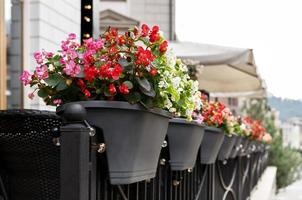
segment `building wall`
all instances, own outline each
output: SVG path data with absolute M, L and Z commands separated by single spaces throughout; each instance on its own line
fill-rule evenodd
M 116 12 L 135 19 L 141 22 L 141 23 L 145 23 L 151 26 L 155 25 L 159 25 L 161 29 L 165 34 L 165 37 L 170 40 L 174 40 L 175 30 L 175 0 L 127 0 L 123 1 L 97 0 L 93 0 L 94 12 L 94 36 L 100 35 L 99 28 L 99 13 L 104 10 L 110 9 Z
M 22 95 L 20 83 L 17 81 L 20 74 L 23 69 L 22 68 L 33 71 L 36 65 L 33 58 L 33 52 L 43 49 L 50 51 L 54 51 L 60 48 L 61 41 L 66 38 L 68 34 L 72 32 L 77 34 L 80 38 L 81 0 L 34 0 L 26 1 L 22 7 L 19 0 L 13 2 L 12 11 L 12 19 L 11 28 L 12 26 L 11 48 L 9 54 L 11 70 L 9 70 L 11 79 L 15 81 L 11 83 L 11 89 L 12 95 L 10 99 L 10 107 L 17 108 L 22 106 Z M 40 109 L 50 109 L 45 106 L 43 101 L 37 98 L 32 101 L 27 98 L 27 94 L 29 91 L 27 86 L 24 90 L 23 100 L 25 108 Z M 22 30 L 22 22 L 24 29 L 26 30 Z M 23 12 L 23 16 L 20 14 Z
M 282 137 L 283 141 L 283 146 L 287 146 L 297 149 L 301 148 L 300 147 L 300 134 L 301 130 L 299 125 L 291 122 L 284 122 L 282 125 L 283 133 Z

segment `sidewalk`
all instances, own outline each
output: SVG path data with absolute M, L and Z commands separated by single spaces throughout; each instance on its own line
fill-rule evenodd
M 302 180 L 299 180 L 290 185 L 284 189 L 283 189 L 278 193 L 274 199 L 275 200 L 302 200 Z

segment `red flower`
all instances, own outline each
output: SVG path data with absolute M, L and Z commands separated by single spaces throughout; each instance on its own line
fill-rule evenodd
M 134 35 L 137 36 L 138 34 L 138 28 L 135 26 L 133 30 Z
M 112 69 L 111 63 L 107 63 L 103 65 L 100 68 L 99 73 L 102 78 L 109 78 L 114 80 L 118 80 L 122 72 L 122 68 L 120 64 L 116 63 L 116 65 L 115 63 Z
M 153 68 L 150 70 L 150 74 L 153 76 L 155 76 L 157 73 L 157 69 Z
M 83 92 L 85 96 L 85 97 L 89 98 L 91 95 L 92 94 L 88 91 L 90 90 L 84 89 Z
M 158 33 L 159 29 L 159 26 L 156 25 L 152 27 L 152 32 L 154 33 Z
M 83 80 L 81 79 L 80 78 L 77 82 L 77 84 L 80 88 L 84 88 L 85 86 L 85 84 Z
M 160 34 L 158 33 L 159 29 L 159 27 L 157 26 L 153 26 L 152 30 L 149 37 L 150 37 L 150 42 L 155 42 L 159 40 L 160 40 Z
M 144 24 L 141 26 L 142 32 L 142 36 L 144 37 L 148 36 L 150 29 L 148 26 L 149 25 Z
M 97 71 L 96 67 L 92 66 L 94 67 L 85 67 L 83 73 L 84 71 L 85 78 L 84 76 L 85 80 L 86 80 L 90 82 L 92 82 L 95 78 L 98 73 L 98 69 Z
M 123 45 L 124 43 L 125 45 L 126 40 L 124 35 L 123 35 L 119 37 L 119 44 Z
M 156 34 L 151 34 L 150 37 L 150 42 L 155 42 L 159 40 L 160 40 L 160 34 L 158 33 L 154 33 Z
M 123 85 L 122 83 L 119 87 L 119 91 L 123 94 L 128 94 L 129 93 L 129 89 L 127 85 L 123 83 Z
M 139 46 L 138 48 L 138 52 L 135 54 L 136 58 L 136 64 L 138 65 L 142 65 L 147 66 L 153 61 L 155 57 L 153 56 L 151 51 L 146 49 L 145 51 L 143 48 Z
M 108 88 L 109 93 L 112 95 L 116 93 L 116 89 L 114 85 L 115 84 L 110 84 Z
M 159 49 L 161 53 L 165 53 L 167 51 L 168 43 L 169 42 L 165 41 L 163 43 L 162 42 L 159 48 Z
M 114 66 L 113 70 L 111 72 L 111 78 L 115 80 L 118 80 L 122 72 L 122 68 L 120 64 L 116 63 Z

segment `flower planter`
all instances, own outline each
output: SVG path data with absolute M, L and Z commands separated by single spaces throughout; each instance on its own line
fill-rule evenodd
M 234 159 L 233 158 L 237 157 L 237 156 L 239 153 L 241 149 L 241 145 L 243 137 L 237 136 L 236 137 L 236 141 L 233 147 L 230 157 L 230 158 Z
M 251 141 L 249 147 L 249 153 L 253 153 L 257 151 L 257 147 L 258 143 L 257 141 Z
M 83 101 L 81 102 L 73 102 L 85 106 L 87 113 L 87 118 L 88 123 L 100 129 L 103 134 L 106 146 L 106 152 L 108 163 L 109 175 L 111 184 L 128 184 L 155 177 L 157 166 L 162 144 L 167 132 L 170 114 L 162 110 L 147 110 L 137 104 L 133 105 L 126 102 L 112 101 Z M 69 104 L 58 107 L 57 112 L 60 113 Z
M 247 138 L 243 138 L 242 141 L 241 146 L 242 144 L 241 153 L 240 151 L 239 156 L 246 156 L 248 153 L 249 148 L 251 140 Z
M 212 127 L 205 127 L 205 133 L 201 144 L 200 153 L 200 160 L 202 164 L 212 164 L 215 162 L 221 146 L 223 142 L 225 134 L 223 133 L 221 129 L 216 128 Z
M 218 156 L 218 160 L 222 161 L 227 159 L 229 158 L 234 146 L 236 142 L 236 137 L 234 136 L 226 136 L 225 135 L 224 140 L 220 149 Z
M 179 118 L 175 118 L 170 120 L 168 131 L 168 141 L 170 156 L 170 164 L 172 170 L 185 170 L 194 167 L 201 142 L 204 135 L 204 125 L 199 124 L 195 122 L 189 122 L 184 119 Z

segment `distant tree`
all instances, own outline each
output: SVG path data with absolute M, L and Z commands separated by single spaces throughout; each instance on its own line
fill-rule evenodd
M 277 187 L 280 188 L 284 187 L 290 184 L 295 181 L 299 178 L 299 171 L 301 167 L 302 157 L 300 153 L 296 150 L 292 149 L 289 147 L 283 147 L 282 136 L 282 129 L 276 126 L 275 117 L 270 107 L 267 102 L 267 99 L 263 98 L 264 99 L 250 99 L 245 102 L 242 108 L 243 115 L 247 115 L 257 120 L 261 120 L 268 133 L 272 134 L 273 141 L 270 146 L 269 153 L 269 164 L 277 167 Z

